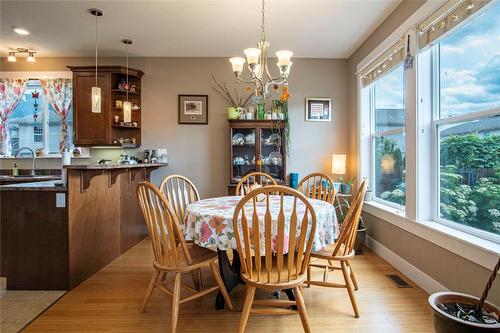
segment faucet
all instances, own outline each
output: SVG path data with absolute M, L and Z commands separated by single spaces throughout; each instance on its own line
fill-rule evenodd
M 15 156 L 17 158 L 19 155 L 21 151 L 25 150 L 29 150 L 31 152 L 32 156 L 32 167 L 30 175 L 35 176 L 35 164 L 36 156 L 34 152 L 31 148 L 27 147 L 21 147 L 17 152 Z

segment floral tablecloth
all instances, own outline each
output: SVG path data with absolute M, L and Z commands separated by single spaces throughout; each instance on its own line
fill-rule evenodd
M 185 238 L 194 242 L 203 247 L 224 250 L 237 248 L 234 234 L 232 218 L 236 207 L 241 198 L 240 196 L 229 196 L 206 199 L 192 203 L 187 208 L 185 220 Z M 330 244 L 332 244 L 339 234 L 339 227 L 336 216 L 334 206 L 326 202 L 313 199 L 309 199 L 315 211 L 317 219 L 313 245 L 313 250 L 318 251 Z M 289 221 L 292 210 L 294 197 L 289 196 L 284 196 L 285 224 L 285 231 L 289 231 Z M 279 210 L 280 200 L 278 196 L 271 196 L 270 203 L 271 214 L 273 221 L 276 221 Z M 305 206 L 299 199 L 297 202 L 297 215 L 300 219 L 304 214 Z M 256 207 L 259 217 L 263 217 L 265 212 L 265 202 L 259 202 Z M 251 222 L 252 205 L 248 204 L 249 209 L 245 209 L 246 216 Z M 277 231 L 277 223 L 273 223 L 272 233 L 273 235 L 273 244 L 276 244 L 275 236 Z M 288 241 L 285 236 L 285 248 L 288 248 Z M 264 230 L 263 224 L 259 230 Z

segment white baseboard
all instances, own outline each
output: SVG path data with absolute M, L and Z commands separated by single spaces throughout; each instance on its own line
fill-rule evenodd
M 413 265 L 402 258 L 368 235 L 366 237 L 365 243 L 370 249 L 389 263 L 410 279 L 421 288 L 430 294 L 442 291 L 447 291 L 448 289 Z

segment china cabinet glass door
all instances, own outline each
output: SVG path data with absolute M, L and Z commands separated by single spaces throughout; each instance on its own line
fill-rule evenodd
M 245 175 L 256 170 L 256 128 L 232 128 L 231 134 L 232 136 L 232 182 L 237 182 Z
M 284 176 L 282 140 L 282 130 L 274 128 L 260 128 L 260 159 L 262 163 L 261 166 L 261 171 L 270 175 L 277 180 L 284 181 Z

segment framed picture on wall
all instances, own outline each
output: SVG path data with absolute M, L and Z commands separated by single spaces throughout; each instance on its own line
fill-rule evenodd
M 306 121 L 331 121 L 331 115 L 332 111 L 331 106 L 331 98 L 306 98 L 306 110 L 305 117 Z
M 179 95 L 179 113 L 178 124 L 208 124 L 208 95 Z

